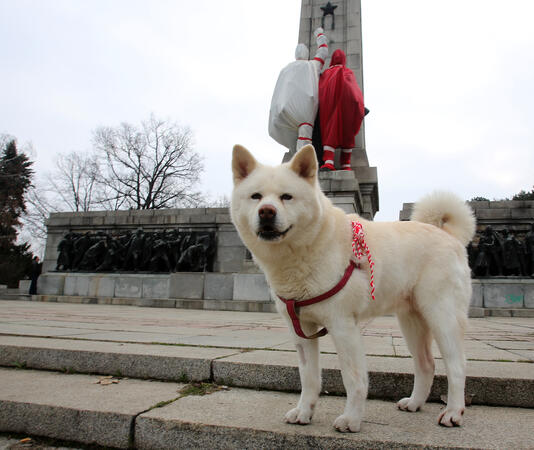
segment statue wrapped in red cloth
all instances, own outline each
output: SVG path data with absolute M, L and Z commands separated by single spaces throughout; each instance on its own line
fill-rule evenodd
M 334 163 L 334 153 L 336 148 L 341 148 L 341 170 L 351 170 L 351 156 L 352 150 L 355 146 L 355 137 L 359 131 L 365 114 L 363 96 L 352 70 L 346 67 L 346 56 L 342 50 L 336 49 L 332 55 L 330 66 L 321 76 L 319 82 L 319 113 L 322 144 L 324 148 L 323 155 L 323 164 L 320 170 L 335 170 Z

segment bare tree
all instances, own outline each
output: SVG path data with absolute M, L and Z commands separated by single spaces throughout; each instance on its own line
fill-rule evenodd
M 231 201 L 230 197 L 226 194 L 222 194 L 217 196 L 218 197 L 207 196 L 201 201 L 198 207 L 213 208 L 226 208 L 230 207 Z
M 55 161 L 55 170 L 46 176 L 48 187 L 45 189 L 58 198 L 61 210 L 74 211 L 88 211 L 95 208 L 96 204 L 96 191 L 98 187 L 99 167 L 96 155 L 83 155 L 73 152 L 65 155 L 60 154 Z
M 64 211 L 91 211 L 101 206 L 95 201 L 99 187 L 97 180 L 99 170 L 96 155 L 86 155 L 72 152 L 68 154 L 60 154 L 56 159 L 53 171 L 34 181 L 26 196 L 26 212 L 22 218 L 23 226 L 21 236 L 30 241 L 34 252 L 42 254 L 47 234 L 46 221 L 50 213 Z
M 202 197 L 194 188 L 203 169 L 201 157 L 192 149 L 192 132 L 187 128 L 183 128 L 173 123 L 152 116 L 138 127 L 123 122 L 119 127 L 101 127 L 95 131 L 93 139 L 95 147 L 101 159 L 101 167 L 105 169 L 100 174 L 100 181 L 104 188 L 103 194 L 99 200 L 108 209 L 155 209 L 184 206 L 196 206 Z
M 48 198 L 45 192 L 37 187 L 31 186 L 26 196 L 26 212 L 22 217 L 22 223 L 23 225 L 20 236 L 22 240 L 30 242 L 33 253 L 43 256 L 47 235 L 47 231 L 46 222 L 51 212 L 57 212 L 57 203 L 51 203 Z

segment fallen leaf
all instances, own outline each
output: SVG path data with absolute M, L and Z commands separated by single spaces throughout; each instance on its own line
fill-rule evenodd
M 113 376 L 102 376 L 104 377 L 99 377 L 99 379 L 95 382 L 93 383 L 96 384 L 105 385 L 118 384 L 120 380 L 116 379 L 115 380 Z

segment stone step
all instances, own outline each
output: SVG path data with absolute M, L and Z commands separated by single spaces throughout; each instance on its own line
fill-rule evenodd
M 16 293 L 0 293 L 0 300 L 14 300 L 18 301 L 20 300 L 27 301 L 31 301 L 33 297 L 28 294 Z
M 277 312 L 273 301 L 263 301 L 195 299 L 122 298 L 54 295 L 7 294 L 0 292 L 0 300 L 23 300 L 43 302 L 61 303 L 82 304 L 120 305 L 146 307 L 190 309 L 253 312 Z M 469 317 L 473 318 L 492 317 L 534 317 L 534 308 L 497 308 L 469 307 Z
M 121 378 L 105 384 L 96 376 L 63 374 L 43 371 L 0 369 L 0 430 L 106 447 L 147 449 L 206 448 L 212 449 L 353 448 L 478 448 L 493 449 L 508 448 L 521 449 L 532 448 L 532 427 L 534 411 L 530 409 L 480 406 L 467 407 L 463 427 L 450 429 L 438 426 L 436 418 L 443 405 L 427 403 L 418 414 L 399 411 L 392 402 L 368 399 L 360 433 L 339 434 L 332 427 L 333 420 L 343 411 L 344 397 L 321 396 L 311 425 L 297 426 L 284 423 L 283 415 L 297 403 L 298 394 L 207 385 L 199 386 L 168 382 L 148 381 Z
M 124 342 L 110 342 L 90 340 L 25 337 L 2 335 L 0 339 L 0 366 L 61 371 L 71 373 L 93 373 L 170 381 L 208 381 L 238 387 L 284 391 L 300 391 L 300 386 L 296 353 L 292 351 L 182 345 L 140 344 Z M 502 406 L 534 407 L 534 365 L 530 363 L 491 361 L 468 361 L 466 391 L 474 404 Z M 369 398 L 397 400 L 410 394 L 413 383 L 413 364 L 411 358 L 375 356 L 368 356 L 369 380 Z M 336 354 L 322 354 L 323 390 L 331 394 L 345 394 Z M 436 359 L 436 375 L 429 400 L 438 401 L 446 393 L 447 387 L 443 360 Z
M 147 298 L 94 297 L 84 296 L 48 295 L 35 295 L 33 296 L 24 296 L 16 299 L 58 303 L 85 304 L 116 305 L 136 306 L 145 307 L 170 308 L 212 310 L 250 312 L 277 312 L 273 301 L 242 300 L 224 300 L 202 299 L 169 299 Z M 7 299 L 4 295 L 0 295 L 0 299 Z

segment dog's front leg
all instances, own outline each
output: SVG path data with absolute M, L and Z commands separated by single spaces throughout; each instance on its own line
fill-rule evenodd
M 298 354 L 299 371 L 302 388 L 300 398 L 297 406 L 286 413 L 285 417 L 285 421 L 289 423 L 305 425 L 310 423 L 321 389 L 321 374 L 319 364 L 319 339 L 304 339 L 299 337 L 292 331 L 295 346 Z M 301 322 L 301 327 L 306 335 L 311 335 L 317 331 L 317 326 L 305 322 Z M 290 329 L 292 329 L 291 321 L 289 320 Z
M 355 322 L 348 320 L 344 320 L 331 325 L 328 329 L 334 342 L 337 352 L 341 369 L 341 373 L 347 396 L 344 413 L 337 418 L 334 422 L 334 427 L 341 432 L 356 432 L 360 431 L 360 427 L 363 416 L 368 387 L 368 377 L 365 356 L 365 352 L 359 328 Z

